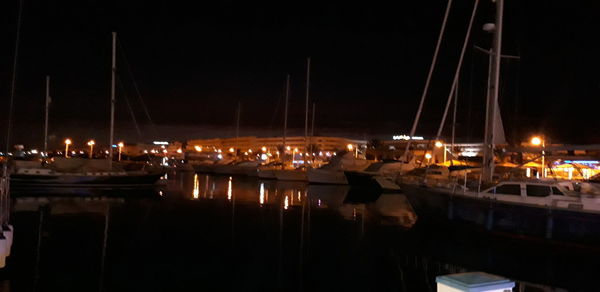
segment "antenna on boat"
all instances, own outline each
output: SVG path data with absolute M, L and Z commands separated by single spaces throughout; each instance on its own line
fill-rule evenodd
M 305 166 L 307 161 L 306 155 L 309 151 L 308 132 L 308 123 L 309 101 L 310 79 L 310 70 L 311 58 L 307 56 L 307 61 L 306 90 L 305 111 L 305 152 L 303 157 L 304 163 Z
M 281 155 L 282 169 L 286 168 L 285 167 L 285 156 L 287 148 L 286 147 L 287 126 L 288 110 L 288 104 L 290 88 L 290 76 L 288 73 L 286 80 L 285 98 L 284 115 L 283 137 L 283 147 Z
M 109 150 L 109 170 L 112 169 L 113 153 L 112 146 L 114 142 L 114 122 L 115 100 L 115 85 L 116 63 L 116 39 L 117 35 L 116 32 L 112 32 L 112 59 L 111 82 L 111 106 L 110 127 Z
M 49 110 L 49 106 L 51 101 L 50 92 L 50 77 L 48 74 L 46 77 L 46 86 L 45 107 L 45 116 L 44 137 L 44 146 L 43 150 L 47 158 L 48 135 L 48 126 Z
M 498 91 L 500 67 L 502 40 L 503 6 L 503 0 L 496 0 L 496 15 L 494 35 L 494 43 L 493 47 L 491 68 L 490 72 L 491 76 L 488 89 L 488 93 L 486 105 L 486 117 L 482 171 L 480 178 L 480 186 L 482 182 L 491 182 L 494 170 L 494 140 L 497 129 L 496 128 L 496 116 L 499 112 L 496 108 L 498 104 Z

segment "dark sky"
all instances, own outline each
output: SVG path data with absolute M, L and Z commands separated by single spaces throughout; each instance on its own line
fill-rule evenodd
M 51 74 L 53 101 L 49 128 L 56 145 L 67 135 L 79 141 L 90 138 L 103 142 L 108 139 L 110 79 L 111 31 L 117 31 L 119 40 L 118 63 L 117 139 L 140 140 L 232 136 L 237 101 L 242 102 L 241 135 L 255 134 L 272 135 L 281 133 L 283 88 L 286 73 L 293 75 L 289 124 L 300 133 L 304 125 L 305 57 L 312 57 L 311 98 L 317 103 L 316 134 L 347 135 L 359 138 L 384 137 L 408 132 L 416 111 L 447 1 L 362 1 L 355 4 L 347 1 L 282 1 L 275 3 L 248 1 L 176 1 L 24 0 L 18 69 L 13 141 L 36 147 L 41 145 L 43 136 L 44 75 Z M 524 1 L 508 0 L 505 6 L 504 54 L 521 55 L 521 61 L 503 61 L 501 107 L 508 139 L 517 143 L 533 133 L 546 133 L 552 141 L 568 143 L 599 142 L 597 102 L 600 98 L 599 57 L 595 39 L 600 28 L 596 1 Z M 473 1 L 454 1 L 446 36 L 418 135 L 433 136 L 441 116 L 472 7 Z M 458 135 L 464 140 L 481 140 L 488 58 L 470 47 L 465 57 L 459 90 Z M 0 2 L 0 94 L 3 109 L 0 142 L 4 143 L 18 0 L 8 0 Z M 481 1 L 471 43 L 486 47 L 491 45 L 491 36 L 481 30 L 483 23 L 494 21 L 494 7 L 491 1 Z M 136 95 L 136 84 L 156 126 L 151 126 Z M 142 137 L 136 133 L 125 99 L 130 103 L 142 130 Z

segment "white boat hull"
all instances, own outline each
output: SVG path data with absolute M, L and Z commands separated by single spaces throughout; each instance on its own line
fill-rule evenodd
M 277 180 L 286 181 L 307 181 L 307 175 L 305 171 L 293 170 L 275 170 L 274 172 L 277 179 Z
M 329 170 L 310 168 L 307 172 L 307 178 L 309 183 L 320 184 L 331 184 L 346 185 L 349 184 L 343 171 L 333 170 Z

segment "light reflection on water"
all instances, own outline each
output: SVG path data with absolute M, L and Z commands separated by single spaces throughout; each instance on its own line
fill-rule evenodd
M 16 229 L 15 253 L 10 260 L 13 270 L 10 274 L 0 274 L 9 277 L 13 284 L 9 291 L 37 291 L 29 286 L 39 282 L 40 291 L 96 291 L 99 280 L 107 291 L 179 291 L 202 290 L 212 284 L 221 285 L 222 290 L 278 291 L 282 290 L 329 291 L 428 291 L 435 287 L 434 276 L 476 269 L 539 282 L 549 281 L 572 270 L 578 273 L 592 273 L 595 261 L 574 270 L 573 254 L 556 259 L 534 248 L 515 255 L 516 249 L 488 241 L 483 245 L 479 243 L 477 237 L 457 240 L 443 230 L 424 231 L 419 225 L 419 217 L 402 194 L 367 194 L 355 191 L 346 186 L 311 185 L 292 182 L 262 181 L 251 178 L 186 174 L 176 186 L 182 187 L 176 191 L 166 190 L 163 197 L 154 200 L 85 198 L 61 199 L 36 198 L 15 200 L 13 218 Z M 560 280 L 577 286 L 585 278 L 579 275 L 576 281 Z M 536 262 L 541 252 L 545 261 Z
M 336 212 L 344 219 L 353 221 L 367 217 L 371 220 L 376 220 L 383 225 L 396 225 L 408 228 L 415 224 L 417 216 L 405 197 L 400 194 L 370 196 L 362 201 L 349 198 L 350 187 L 342 185 L 309 185 L 303 182 L 295 182 L 268 180 L 260 180 L 249 178 L 230 176 L 215 176 L 204 174 L 194 174 L 190 190 L 182 190 L 186 193 L 191 194 L 192 199 L 224 199 L 231 201 L 235 198 L 235 203 L 256 203 L 260 206 L 269 205 L 281 205 L 284 210 L 288 210 L 292 207 L 304 206 L 303 199 L 306 195 L 307 204 L 315 208 L 326 208 Z M 202 198 L 198 196 L 200 188 L 205 190 Z M 208 197 L 206 194 L 209 187 L 211 190 Z
M 199 189 L 198 174 L 194 174 L 194 180 L 193 193 L 193 197 L 194 199 L 198 199 L 199 197 Z

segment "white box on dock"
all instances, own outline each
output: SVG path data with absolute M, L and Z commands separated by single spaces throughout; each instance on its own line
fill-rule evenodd
M 503 292 L 512 291 L 512 289 L 515 285 L 515 283 L 509 280 L 499 276 L 480 272 L 470 272 L 466 273 L 462 273 L 440 276 L 436 277 L 437 287 L 437 292 Z

